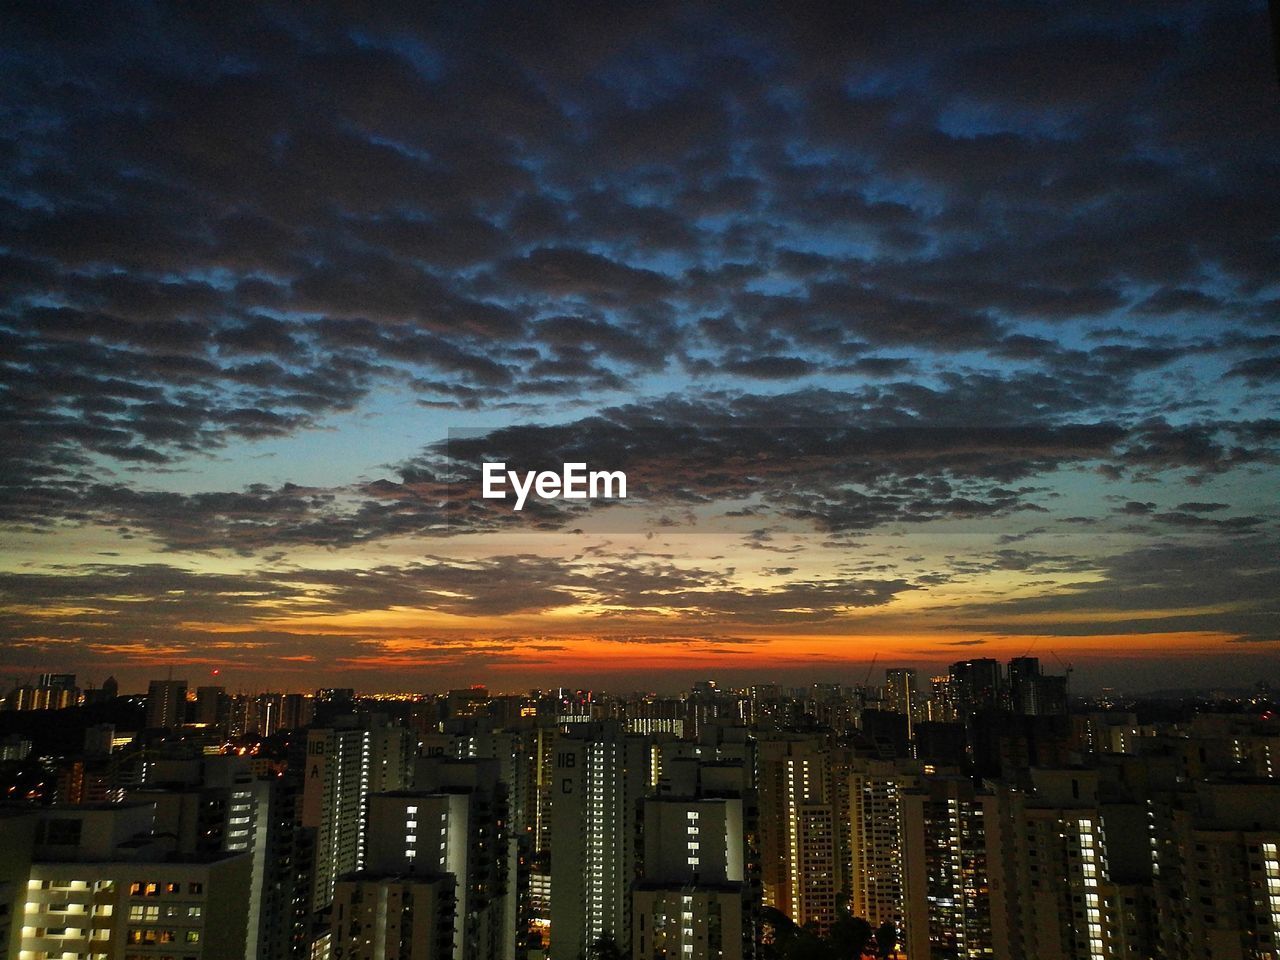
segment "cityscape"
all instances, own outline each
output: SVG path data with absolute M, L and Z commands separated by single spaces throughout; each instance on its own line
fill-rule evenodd
M 1070 696 L 1069 679 L 1032 658 L 959 660 L 937 677 L 889 667 L 872 683 L 726 689 L 707 679 L 673 695 L 556 689 L 504 695 L 473 686 L 434 695 L 361 695 L 351 689 L 247 695 L 173 678 L 151 680 L 145 695 L 122 694 L 114 680 L 80 691 L 72 674 L 48 674 L 9 693 L 0 722 L 0 785 L 10 802 L 0 810 L 0 940 L 13 958 L 340 958 L 424 960 L 741 960 L 745 958 L 1275 958 L 1280 938 L 1280 715 L 1270 684 L 1259 680 L 1248 694 L 1175 699 Z
M 1280 211 L 1280 5 L 1259 0 L 715 3 L 699 0 L 221 3 L 36 1 L 0 10 L 0 960 L 1280 960 Z

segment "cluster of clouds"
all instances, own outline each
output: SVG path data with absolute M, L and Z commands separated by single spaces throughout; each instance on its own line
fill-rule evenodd
M 651 4 L 621 15 L 583 9 L 551 15 L 506 3 L 470 13 L 384 11 L 357 22 L 319 4 L 300 10 L 266 5 L 228 17 L 138 7 L 106 14 L 53 3 L 15 12 L 6 34 L 5 177 L 0 196 L 7 423 L 30 447 L 16 464 L 22 476 L 73 471 L 88 453 L 144 464 L 309 427 L 390 379 L 410 383 L 426 403 L 469 406 L 625 389 L 657 371 L 743 383 L 841 374 L 869 378 L 920 373 L 972 352 L 1046 376 L 1125 381 L 1137 372 L 1204 357 L 1214 375 L 1273 385 L 1277 374 L 1275 89 L 1260 3 L 940 9 L 926 25 L 904 8 L 725 11 L 710 5 Z M 1090 343 L 1052 331 L 1085 324 Z
M 71 522 L 92 523 L 149 539 L 168 551 L 235 552 L 249 556 L 300 547 L 343 549 L 399 537 L 441 538 L 521 529 L 574 530 L 586 511 L 608 508 L 535 500 L 521 514 L 479 496 L 480 465 L 487 461 L 514 464 L 525 470 L 552 469 L 576 461 L 627 472 L 630 498 L 661 509 L 725 505 L 723 515 L 795 520 L 822 534 L 849 534 L 895 524 L 919 524 L 942 519 L 1007 518 L 1023 512 L 1048 512 L 1057 496 L 1053 474 L 1070 470 L 1091 472 L 1098 478 L 1151 478 L 1169 471 L 1199 484 L 1236 469 L 1270 470 L 1279 456 L 1277 423 L 1265 419 L 1196 421 L 1177 425 L 1157 416 L 1135 422 L 1096 418 L 1097 404 L 1068 402 L 1069 382 L 1032 379 L 1003 386 L 987 375 L 970 375 L 933 389 L 906 382 L 868 386 L 856 391 L 806 390 L 767 397 L 737 393 L 691 399 L 679 396 L 600 409 L 589 416 L 558 424 L 530 422 L 436 441 L 377 480 L 331 489 L 253 484 L 239 491 L 191 493 L 141 489 L 127 483 L 78 476 L 28 487 L 7 501 L 5 520 L 37 530 Z M 1264 523 L 1264 515 L 1233 511 L 1230 504 L 1184 501 L 1162 510 L 1154 501 L 1130 501 L 1116 512 L 1134 523 L 1245 532 Z M 1104 516 L 1069 517 L 1073 523 L 1099 522 Z
M 1251 0 L 1123 5 L 940 5 L 925 19 L 906 4 L 741 7 L 665 2 L 623 7 L 382 5 L 357 20 L 341 4 L 257 5 L 228 16 L 187 7 L 90 9 L 55 2 L 11 10 L 0 46 L 7 82 L 0 116 L 0 521 L 29 535 L 89 523 L 177 554 L 230 552 L 273 562 L 296 548 L 348 549 L 392 538 L 575 527 L 579 514 L 561 503 L 511 515 L 469 495 L 481 456 L 537 467 L 573 458 L 624 471 L 645 501 L 678 509 L 721 503 L 838 538 L 895 524 L 1049 515 L 1046 525 L 1124 523 L 1162 549 L 1236 550 L 1253 563 L 1241 589 L 1267 588 L 1274 518 L 1213 488 L 1226 475 L 1271 479 L 1280 449 L 1280 289 L 1280 127 L 1265 4 Z M 822 620 L 929 584 L 893 575 L 743 589 L 719 569 L 663 570 L 658 588 L 606 571 L 502 557 L 346 571 L 256 570 L 241 583 L 167 564 L 6 575 L 5 598 L 30 604 L 99 598 L 68 632 L 125 614 L 176 624 L 223 614 L 395 607 L 496 615 L 517 595 L 535 611 L 594 597 L 604 608 L 677 610 L 690 621 Z M 164 470 L 211 453 L 239 456 L 256 441 L 311 432 L 391 389 L 409 391 L 425 412 L 492 411 L 519 425 L 408 452 L 378 480 L 330 489 L 253 482 L 224 493 L 165 490 Z M 1119 484 L 1177 478 L 1210 491 L 1122 498 L 1111 515 L 1055 515 L 1055 477 L 1069 470 Z M 1011 549 L 979 564 L 1068 569 L 1076 560 Z M 1144 596 L 1128 578 L 1127 553 L 1099 570 L 1099 582 Z M 171 597 L 145 611 L 110 597 Z M 1171 534 L 1209 537 L 1207 545 L 1158 540 Z M 1106 598 L 1081 588 L 1071 602 Z

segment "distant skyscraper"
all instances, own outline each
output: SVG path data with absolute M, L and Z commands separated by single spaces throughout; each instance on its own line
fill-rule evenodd
M 75 706 L 78 700 L 79 691 L 75 688 L 24 685 L 15 688 L 8 696 L 6 702 L 6 709 L 17 711 L 56 710 Z
M 950 675 L 933 676 L 930 680 L 930 698 L 926 708 L 927 719 L 931 722 L 953 722 L 959 719 Z
M 281 720 L 281 729 L 286 730 L 298 729 L 310 725 L 313 715 L 313 698 L 299 693 L 290 693 L 284 695 Z
M 261 693 L 252 702 L 249 715 L 249 732 L 254 733 L 262 737 L 270 737 L 280 729 L 283 700 L 283 696 L 278 693 Z
M 228 703 L 224 686 L 217 686 L 207 685 L 198 687 L 196 693 L 196 722 L 210 726 L 217 726 L 226 724 Z
M 916 669 L 911 668 L 891 668 L 886 671 L 886 680 L 884 700 L 885 709 L 906 716 L 908 720 L 908 733 L 910 736 L 915 722 L 921 719 L 916 685 L 917 677 Z
M 1000 710 L 1004 705 L 1002 675 L 999 661 L 987 657 L 953 663 L 950 668 L 950 687 L 959 715 L 963 717 L 975 712 L 986 710 Z
M 312 702 L 313 706 L 314 720 L 317 724 L 326 725 L 333 723 L 339 717 L 350 715 L 354 712 L 355 704 L 355 693 L 353 688 L 322 688 L 317 690 Z
M 183 680 L 153 680 L 149 683 L 146 722 L 149 729 L 171 729 L 180 725 L 185 721 L 187 682 Z
M 1039 658 L 1021 657 L 1010 660 L 1008 672 L 1010 705 L 1014 713 L 1030 716 L 1061 716 L 1067 713 L 1066 676 L 1048 676 L 1041 673 Z

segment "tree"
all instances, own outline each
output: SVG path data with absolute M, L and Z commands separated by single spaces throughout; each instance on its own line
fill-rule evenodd
M 767 960 L 859 960 L 873 942 L 873 932 L 869 923 L 842 910 L 825 937 L 809 926 L 801 927 L 780 911 L 766 907 L 760 912 L 763 925 L 771 931 L 770 942 L 765 945 L 761 955 Z
M 862 957 L 873 937 L 872 928 L 865 919 L 842 912 L 831 928 L 829 936 L 831 955 L 842 960 L 855 960 Z
M 885 921 L 875 930 L 876 956 L 882 960 L 888 960 L 896 953 L 897 939 L 897 932 L 895 924 L 891 921 Z

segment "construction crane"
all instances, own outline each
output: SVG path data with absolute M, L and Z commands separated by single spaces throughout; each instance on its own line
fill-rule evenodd
M 871 661 L 865 676 L 862 686 L 866 688 L 869 684 L 871 676 L 877 661 L 878 661 L 878 651 L 876 651 Z

